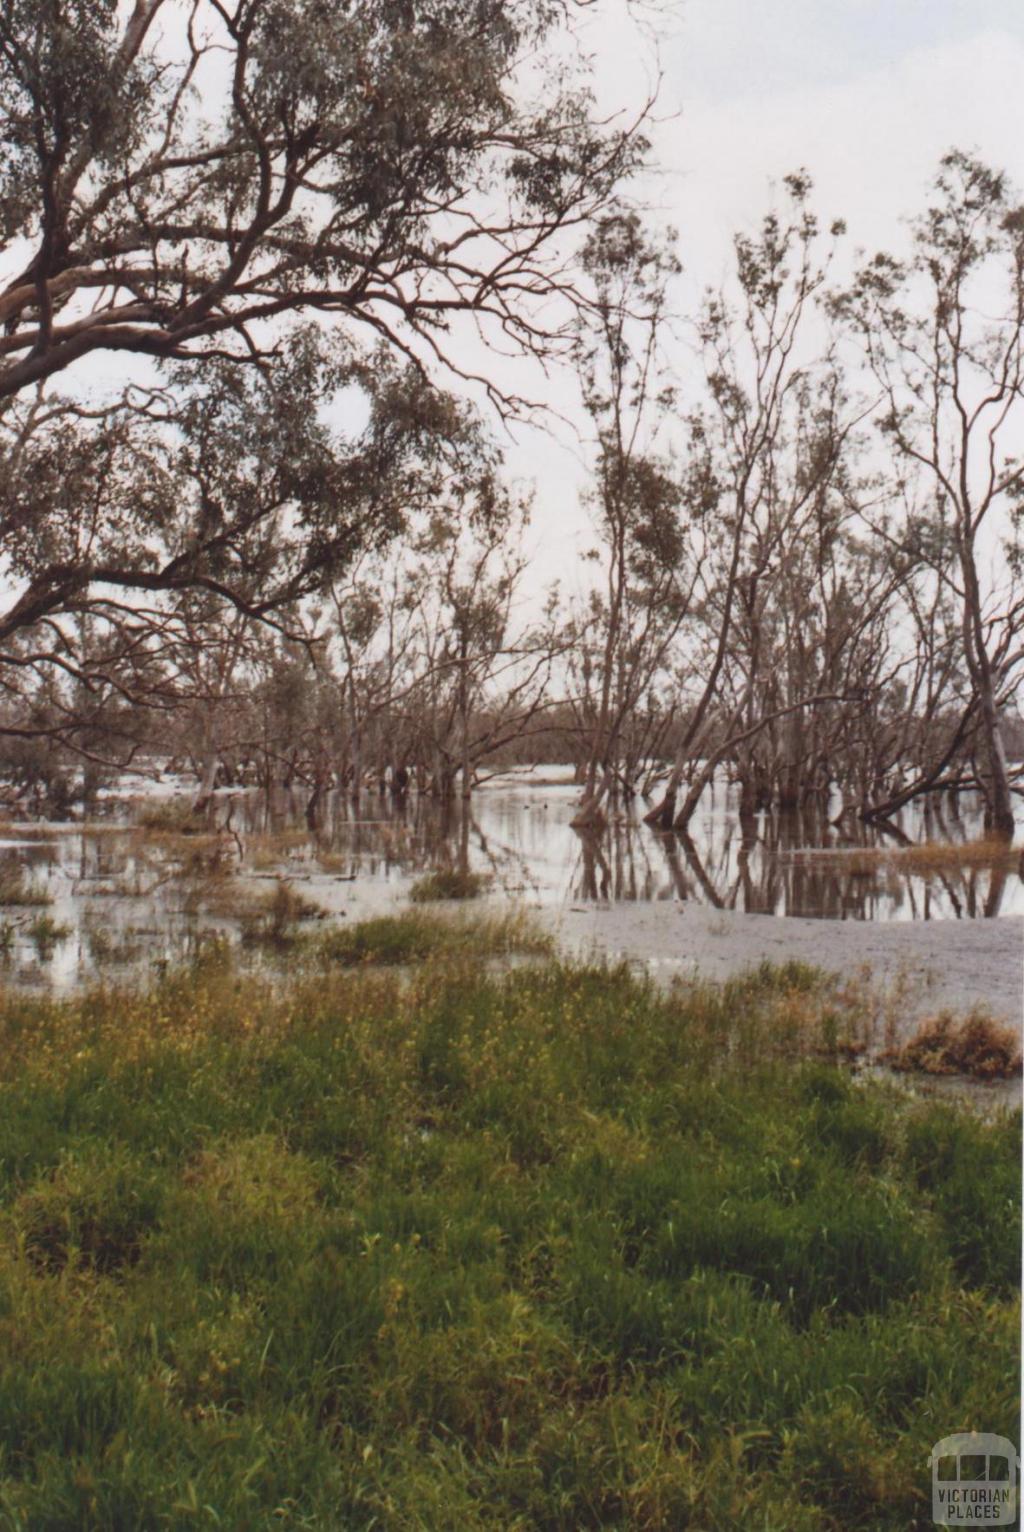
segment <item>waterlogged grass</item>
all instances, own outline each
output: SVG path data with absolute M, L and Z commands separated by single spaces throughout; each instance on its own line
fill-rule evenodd
M 465 900 L 478 898 L 489 886 L 491 879 L 485 875 L 457 868 L 447 868 L 433 871 L 419 879 L 410 887 L 409 896 L 412 901 L 418 903 L 448 900 Z
M 1019 1120 L 989 1120 L 852 1081 L 837 1065 L 802 1058 L 815 1029 L 822 1050 L 838 1045 L 827 993 L 804 968 L 768 969 L 730 985 L 664 995 L 627 973 L 545 963 L 487 976 L 472 949 L 446 951 L 405 976 L 319 965 L 276 988 L 233 971 L 222 953 L 144 994 L 101 990 L 60 1004 L 10 997 L 0 1016 L 0 1526 L 13 1529 L 197 1528 L 438 1529 L 762 1529 L 771 1532 L 931 1527 L 927 1453 L 939 1436 L 970 1427 L 1016 1437 Z
M 975 870 L 1016 871 L 1022 866 L 1022 847 L 1004 839 L 992 837 L 960 842 L 952 841 L 929 841 L 908 845 L 888 845 L 850 849 L 813 850 L 796 853 L 794 859 L 829 865 L 861 876 L 873 876 L 889 867 L 923 876 L 954 874 Z
M 959 1019 L 946 1012 L 927 1019 L 918 1026 L 913 1037 L 900 1047 L 888 1050 L 883 1057 L 890 1067 L 899 1071 L 941 1075 L 962 1075 L 985 1081 L 1011 1078 L 1021 1073 L 1022 1059 L 1017 1033 L 981 1011 Z
M 514 955 L 547 955 L 553 950 L 551 940 L 518 912 L 504 913 L 471 921 L 415 911 L 364 920 L 352 926 L 333 929 L 317 938 L 312 950 L 323 962 L 345 966 L 371 965 L 392 966 L 443 960 L 472 954 L 482 959 Z

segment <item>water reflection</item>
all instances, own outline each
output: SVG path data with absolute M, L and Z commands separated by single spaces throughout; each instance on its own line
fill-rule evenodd
M 926 867 L 903 864 L 898 851 L 930 841 L 966 843 L 983 837 L 983 806 L 975 796 L 922 801 L 883 827 L 864 825 L 834 802 L 820 810 L 741 816 L 736 790 L 725 781 L 713 784 L 687 834 L 655 832 L 642 823 L 642 805 L 621 807 L 601 832 L 583 834 L 570 827 L 578 790 L 556 767 L 542 780 L 495 781 L 477 792 L 468 805 L 416 797 L 373 796 L 357 807 L 339 794 L 326 797 L 315 833 L 301 833 L 290 860 L 329 861 L 354 879 L 390 881 L 446 865 L 491 875 L 497 889 L 544 903 L 695 900 L 720 909 L 828 919 L 887 920 L 962 919 L 1024 913 L 1024 886 L 1018 861 Z M 272 799 L 240 798 L 216 813 L 243 835 L 286 836 L 304 823 L 302 806 L 282 792 Z
M 1024 913 L 1024 885 L 1017 861 L 969 866 L 951 858 L 933 867 L 910 866 L 887 851 L 932 840 L 967 843 L 982 836 L 982 806 L 966 799 L 917 805 L 884 831 L 832 813 L 740 816 L 735 792 L 724 781 L 709 792 L 687 835 L 659 833 L 643 825 L 640 806 L 623 808 L 600 833 L 579 834 L 569 825 L 578 792 L 569 780 L 550 771 L 543 780 L 493 781 L 466 804 L 375 794 L 356 806 L 338 794 L 324 798 L 311 832 L 302 799 L 241 793 L 217 798 L 199 836 L 139 832 L 131 826 L 144 806 L 122 800 L 109 802 L 105 821 L 84 826 L 14 826 L 0 836 L 0 959 L 10 980 L 67 987 L 93 971 L 151 967 L 193 956 L 212 940 L 238 936 L 238 889 L 272 888 L 274 877 L 287 876 L 336 916 L 357 918 L 403 902 L 416 878 L 426 870 L 455 867 L 488 876 L 494 894 L 540 904 L 693 900 L 724 910 L 831 919 L 876 921 L 985 918 Z

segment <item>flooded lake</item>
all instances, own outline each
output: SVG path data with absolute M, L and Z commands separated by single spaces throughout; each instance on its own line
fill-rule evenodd
M 958 805 L 913 806 L 885 833 L 846 816 L 836 826 L 839 802 L 817 817 L 767 815 L 741 823 L 734 791 L 724 781 L 707 793 L 688 836 L 658 834 L 642 824 L 642 804 L 617 811 L 602 834 L 581 836 L 570 824 L 578 793 L 567 768 L 551 767 L 492 780 L 477 791 L 464 814 L 461 802 L 445 805 L 428 798 L 366 794 L 358 809 L 338 796 L 326 799 L 315 833 L 306 828 L 302 800 L 281 794 L 272 803 L 255 793 L 220 794 L 196 835 L 172 833 L 187 821 L 187 797 L 109 795 L 88 824 L 10 823 L 0 833 L 0 955 L 8 982 L 65 989 L 95 974 L 151 969 L 192 955 L 213 938 L 236 939 L 242 927 L 241 903 L 268 894 L 283 877 L 331 918 L 360 918 L 404 904 L 415 881 L 429 870 L 459 866 L 488 879 L 488 899 L 571 910 L 617 904 L 692 904 L 723 911 L 858 922 L 966 921 L 1024 914 L 1024 884 L 1017 855 L 992 862 L 920 856 L 922 843 L 969 844 L 983 835 L 981 805 L 961 794 Z

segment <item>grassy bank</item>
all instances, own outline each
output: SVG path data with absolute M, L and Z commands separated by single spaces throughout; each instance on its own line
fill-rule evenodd
M 926 1455 L 937 1437 L 970 1427 L 1016 1437 L 1018 1121 L 987 1121 L 852 1080 L 827 1057 L 843 1022 L 805 968 L 769 969 L 723 988 L 664 995 L 628 974 L 544 963 L 495 977 L 462 942 L 408 977 L 323 959 L 275 988 L 213 960 L 142 995 L 100 991 L 60 1005 L 7 998 L 0 1013 L 0 1224 L 0 1527 L 14 1529 L 270 1528 L 519 1529 L 900 1529 L 931 1527 Z

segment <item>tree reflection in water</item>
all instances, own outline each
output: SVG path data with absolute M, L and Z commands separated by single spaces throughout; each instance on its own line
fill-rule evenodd
M 391 879 L 442 866 L 490 874 L 495 890 L 544 903 L 692 900 L 723 910 L 845 920 L 916 920 L 987 917 L 1024 912 L 1024 885 L 1014 864 L 906 866 L 888 852 L 927 841 L 968 842 L 983 835 L 981 804 L 965 796 L 922 802 L 884 826 L 867 826 L 847 812 L 829 818 L 829 807 L 813 805 L 788 812 L 741 814 L 734 789 L 716 782 L 686 833 L 656 831 L 642 824 L 642 805 L 621 806 L 600 830 L 572 830 L 573 791 L 570 785 L 490 784 L 468 803 L 386 794 L 365 799 L 358 810 L 339 794 L 326 799 L 314 846 L 360 878 Z M 296 825 L 297 806 L 281 793 L 275 801 L 248 800 L 243 816 L 249 831 L 273 835 Z

